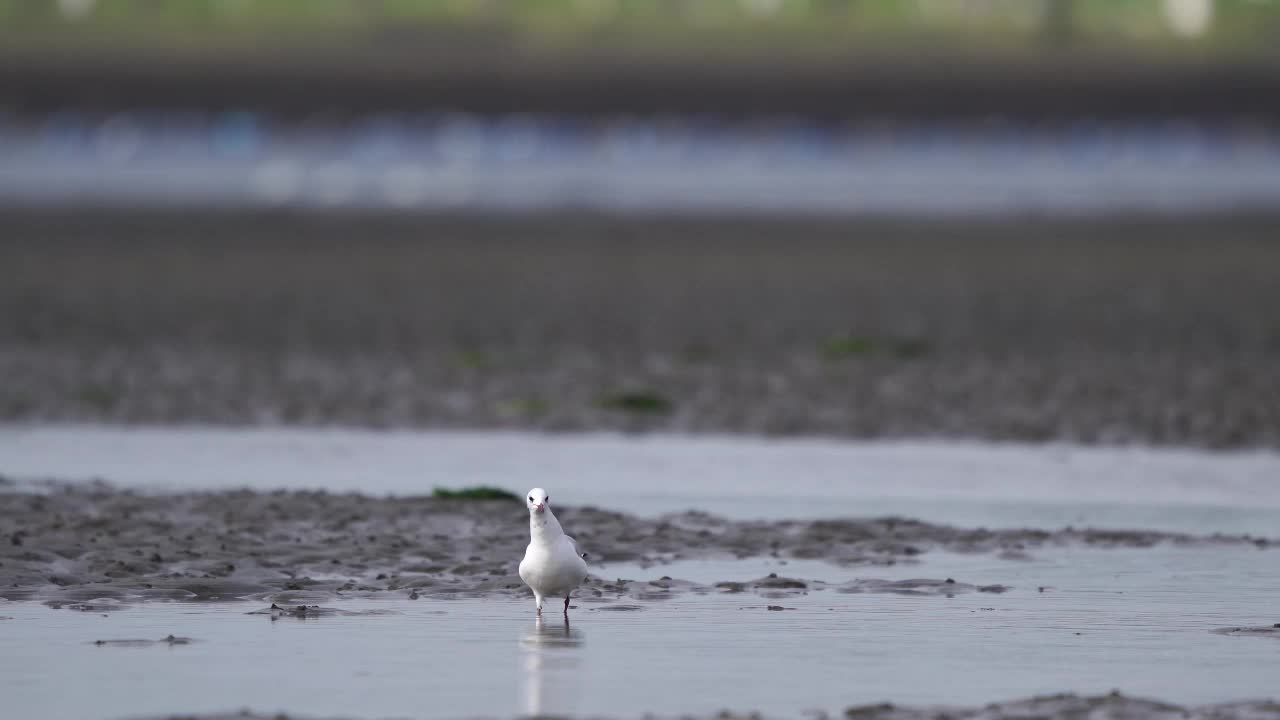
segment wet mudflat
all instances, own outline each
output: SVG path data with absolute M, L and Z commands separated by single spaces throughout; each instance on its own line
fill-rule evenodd
M 518 499 L 474 501 L 420 496 L 377 497 L 320 491 L 140 493 L 100 483 L 76 484 L 48 482 L 28 485 L 40 492 L 0 492 L 0 524 L 8 539 L 0 548 L 0 598 L 43 600 L 58 607 L 100 598 L 112 603 L 151 599 L 220 600 L 272 595 L 282 602 L 337 595 L 372 596 L 390 592 L 433 598 L 527 596 L 515 568 L 528 541 L 526 513 Z M 634 561 L 644 567 L 682 560 L 737 558 L 819 559 L 845 568 L 910 564 L 935 551 L 995 555 L 1009 561 L 1026 561 L 1053 547 L 1149 548 L 1154 546 L 1239 548 L 1273 557 L 1280 553 L 1280 541 L 1263 535 L 1214 533 L 1210 535 L 1106 528 L 1020 529 L 963 528 L 895 517 L 806 520 L 733 520 L 699 511 L 645 517 L 596 508 L 560 507 L 559 517 L 596 561 L 607 563 Z M 811 590 L 807 579 L 772 575 L 749 586 L 721 577 L 711 586 L 660 581 L 659 587 L 596 580 L 583 590 L 593 598 L 665 599 L 668 593 Z M 1001 585 L 974 585 L 933 577 L 909 589 L 920 593 L 1003 592 Z M 892 592 L 894 588 L 845 585 L 844 592 Z
M 0 487 L 0 694 L 18 718 L 212 717 L 248 708 L 264 717 L 504 717 L 541 713 L 594 717 L 708 716 L 723 710 L 791 718 L 814 710 L 877 719 L 951 717 L 1067 716 L 1094 711 L 1134 717 L 1270 718 L 1276 706 L 1245 702 L 1275 696 L 1280 551 L 1272 528 L 1280 527 L 1274 454 L 1098 448 L 839 443 L 705 438 L 151 429 L 10 427 L 0 434 L 0 451 L 11 473 Z M 563 522 L 591 554 L 592 580 L 576 593 L 570 629 L 553 613 L 540 629 L 514 570 L 528 536 L 520 503 L 430 498 L 429 488 L 503 479 L 521 493 L 525 484 L 548 484 Z M 1059 692 L 1079 695 L 1030 701 L 1017 699 Z
M 374 427 L 708 432 L 855 437 L 935 437 L 1280 448 L 1280 264 L 1276 217 L 1259 216 L 934 220 L 594 217 L 574 213 L 501 217 L 4 211 L 0 253 L 0 376 L 0 420 L 17 421 L 330 425 Z

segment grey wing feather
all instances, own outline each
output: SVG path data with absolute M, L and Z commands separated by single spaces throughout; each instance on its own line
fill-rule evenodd
M 565 535 L 565 536 L 573 547 L 576 554 L 584 559 L 588 557 L 587 553 L 581 551 L 576 540 L 572 536 Z

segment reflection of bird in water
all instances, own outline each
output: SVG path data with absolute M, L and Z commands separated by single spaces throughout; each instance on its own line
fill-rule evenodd
M 548 714 L 571 714 L 576 685 L 574 676 L 579 663 L 576 649 L 583 645 L 584 637 L 580 631 L 572 629 L 567 617 L 563 618 L 563 623 L 546 623 L 538 616 L 533 632 L 526 632 L 521 639 L 521 644 L 525 651 L 524 715 L 537 716 Z
M 519 566 L 519 576 L 534 591 L 537 613 L 541 617 L 544 599 L 564 597 L 564 612 L 567 618 L 571 591 L 587 578 L 588 572 L 585 560 L 586 555 L 580 551 L 575 540 L 565 534 L 550 507 L 548 494 L 540 488 L 534 488 L 527 494 L 527 505 L 530 515 L 530 529 L 531 541 Z
M 535 621 L 535 627 L 533 631 L 525 634 L 522 644 L 529 648 L 574 647 L 582 645 L 584 637 L 581 631 L 572 629 L 568 618 L 562 618 L 563 622 L 547 623 L 539 616 Z

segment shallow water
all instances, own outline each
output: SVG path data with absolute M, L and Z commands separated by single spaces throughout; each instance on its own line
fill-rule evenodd
M 1215 627 L 1278 622 L 1273 601 L 1280 588 L 1274 553 L 1244 548 L 1165 548 L 1142 550 L 1056 549 L 1026 563 L 940 553 L 919 566 L 845 570 L 810 562 L 768 565 L 771 561 L 680 564 L 647 570 L 614 565 L 596 571 L 639 578 L 668 574 L 691 579 L 751 579 L 765 569 L 812 579 L 954 577 L 964 582 L 1013 584 L 1009 593 L 927 597 L 838 593 L 830 589 L 778 600 L 746 594 L 687 596 L 642 604 L 639 611 L 605 611 L 600 603 L 577 602 L 568 633 L 556 613 L 537 628 L 530 602 L 504 599 L 448 601 L 339 600 L 326 604 L 350 610 L 393 610 L 392 614 L 298 620 L 245 614 L 265 605 L 257 601 L 218 604 L 147 603 L 108 613 L 54 610 L 32 602 L 0 603 L 5 652 L 0 654 L 0 694 L 15 717 L 83 718 L 240 709 L 320 715 L 443 717 L 559 713 L 587 714 L 708 713 L 727 708 L 784 716 L 869 702 L 977 704 L 1041 692 L 1121 690 L 1180 703 L 1205 703 L 1273 695 L 1280 641 L 1212 634 Z M 95 646 L 95 639 L 158 639 L 171 634 L 195 638 L 191 645 Z
M 1136 528 L 1196 533 L 1280 534 L 1280 452 L 1266 451 L 1212 453 L 1192 450 L 918 441 L 861 442 L 708 436 L 578 434 L 562 435 L 510 432 L 454 432 L 187 428 L 0 425 L 0 472 L 17 478 L 104 479 L 121 485 L 155 490 L 315 488 L 371 494 L 424 494 L 439 486 L 495 485 L 519 493 L 533 486 L 546 487 L 561 504 L 591 505 L 643 515 L 698 509 L 733 518 L 797 518 L 895 515 L 964 526 L 1060 528 L 1067 525 Z

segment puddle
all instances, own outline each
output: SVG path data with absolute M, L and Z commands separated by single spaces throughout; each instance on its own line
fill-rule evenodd
M 747 581 L 775 574 L 828 582 L 842 582 L 855 574 L 825 561 L 804 559 L 790 560 L 767 558 L 727 559 L 679 560 L 661 564 L 627 562 L 595 564 L 591 566 L 592 573 L 608 580 L 621 579 L 648 582 L 667 577 L 705 584 L 712 584 L 723 581 Z M 867 575 L 871 572 L 859 572 L 858 575 Z
M 662 602 L 621 599 L 605 604 L 577 598 L 568 629 L 556 613 L 537 626 L 527 598 L 389 600 L 343 599 L 324 603 L 342 612 L 271 617 L 258 602 L 192 603 L 146 601 L 109 614 L 55 610 L 34 602 L 3 603 L 5 651 L 0 657 L 0 692 L 10 713 L 52 720 L 252 709 L 314 716 L 403 717 L 509 716 L 544 713 L 584 715 L 710 714 L 726 708 L 782 716 L 888 701 L 907 705 L 972 705 L 1048 692 L 1124 693 L 1186 704 L 1222 702 L 1273 695 L 1276 642 L 1214 631 L 1271 625 L 1280 584 L 1271 553 L 1245 547 L 1161 547 L 1142 549 L 1053 548 L 1019 563 L 984 555 L 938 553 L 913 566 L 842 568 L 817 561 L 682 561 L 656 569 L 614 564 L 608 570 L 640 580 L 667 575 L 697 581 L 758 578 L 767 571 L 823 582 L 953 577 L 962 583 L 1011 585 L 1008 592 L 927 596 L 806 590 L 773 602 L 753 594 L 687 593 Z M 190 643 L 163 642 L 172 635 Z

